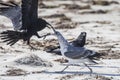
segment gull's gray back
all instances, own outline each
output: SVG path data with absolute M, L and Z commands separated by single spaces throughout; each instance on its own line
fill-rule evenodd
M 94 55 L 94 52 L 90 52 L 90 50 L 85 49 L 87 48 L 81 47 L 72 47 L 67 50 L 69 51 L 64 52 L 64 55 L 69 58 L 74 59 L 86 58 L 90 56 Z

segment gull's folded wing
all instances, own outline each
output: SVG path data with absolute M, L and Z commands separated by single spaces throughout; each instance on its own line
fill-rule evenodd
M 69 58 L 75 59 L 79 59 L 83 57 L 84 57 L 84 55 L 85 49 L 83 48 L 82 47 L 80 51 L 73 50 L 72 52 L 72 50 L 70 51 L 65 52 L 64 55 Z
M 0 15 L 6 16 L 8 18 L 12 21 L 13 25 L 15 30 L 19 30 L 20 29 L 22 25 L 21 18 L 22 17 L 21 10 L 20 6 L 16 4 L 11 2 L 11 3 L 8 4 L 4 3 L 0 3 L 0 5 L 2 5 L 0 8 Z M 2 6 L 3 6 L 3 7 L 2 8 Z
M 64 53 L 65 56 L 73 59 L 77 59 L 84 58 L 88 58 L 96 54 L 94 51 L 88 50 L 84 48 L 80 47 L 82 48 L 73 48 L 73 51 L 71 50 L 67 52 Z

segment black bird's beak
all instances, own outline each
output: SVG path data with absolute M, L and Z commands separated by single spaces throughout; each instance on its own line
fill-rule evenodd
M 54 32 L 55 34 L 56 32 L 56 31 L 52 25 L 51 27 Z
M 54 28 L 51 24 L 47 23 L 49 26 L 46 27 L 51 28 L 54 31 L 54 33 L 56 33 L 56 31 Z M 50 27 L 49 27 L 50 26 Z
M 53 31 L 56 32 L 56 31 L 52 25 L 48 23 L 49 26 L 47 26 L 48 28 L 52 28 Z M 50 26 L 50 27 L 49 26 Z
M 52 25 L 48 23 L 47 22 L 47 27 L 50 29 Z
M 48 24 L 46 27 L 50 29 L 51 29 L 50 25 Z

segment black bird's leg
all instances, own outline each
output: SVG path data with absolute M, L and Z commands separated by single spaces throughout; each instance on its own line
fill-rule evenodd
M 30 39 L 27 40 L 27 45 L 29 45 L 31 50 L 38 50 L 30 44 Z
M 42 38 L 43 36 L 43 39 L 47 38 L 45 37 L 51 35 L 50 33 L 44 34 L 46 35 L 39 36 L 39 34 L 38 33 L 34 34 L 39 38 Z
M 35 35 L 39 38 L 40 38 L 42 37 L 38 35 L 40 34 L 38 34 L 37 31 Z

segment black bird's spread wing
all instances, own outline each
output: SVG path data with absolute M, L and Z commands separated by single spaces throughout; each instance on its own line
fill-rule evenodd
M 26 30 L 32 25 L 34 24 L 31 24 L 37 20 L 37 14 L 38 4 L 38 0 L 22 0 L 22 28 L 20 29 Z
M 11 46 L 15 44 L 18 40 L 24 38 L 21 36 L 25 34 L 22 32 L 15 31 L 9 30 L 5 31 L 2 32 L 0 38 L 1 36 L 1 39 L 5 40 L 2 42 L 6 42 L 8 43 L 6 44 Z
M 0 3 L 0 5 L 4 6 L 2 7 L 0 7 L 0 15 L 6 16 L 8 18 L 12 21 L 13 25 L 15 30 L 19 30 L 20 29 L 22 25 L 21 18 L 22 17 L 21 10 L 20 6 L 16 4 L 11 2 L 12 3 Z

